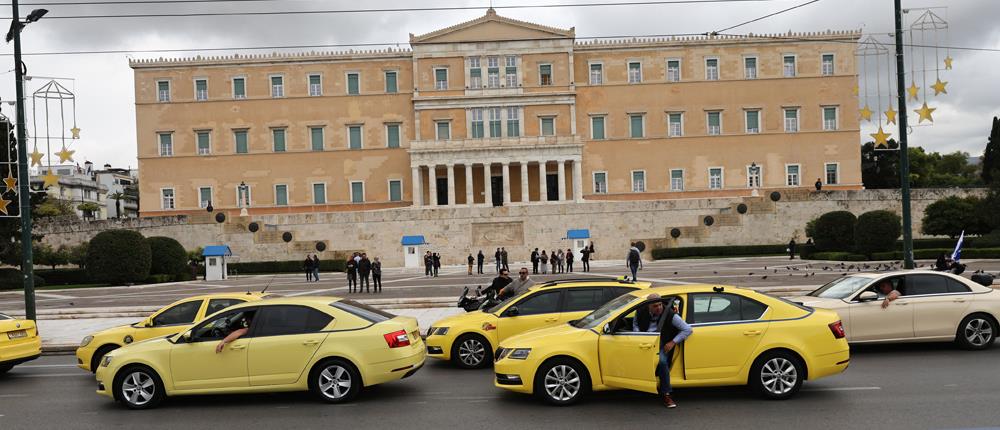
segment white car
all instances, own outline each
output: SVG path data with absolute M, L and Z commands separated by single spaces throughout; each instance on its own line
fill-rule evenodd
M 967 349 L 985 349 L 992 346 L 996 337 L 1000 312 L 1000 291 L 973 282 L 965 278 L 947 273 L 928 271 L 897 271 L 899 272 L 850 274 L 837 279 L 804 296 L 787 298 L 807 306 L 833 310 L 839 314 L 845 328 L 848 341 L 853 343 L 952 341 Z M 901 296 L 883 308 L 884 295 L 877 287 L 887 280 Z

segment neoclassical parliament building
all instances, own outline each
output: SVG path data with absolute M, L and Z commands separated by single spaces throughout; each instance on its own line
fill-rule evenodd
M 210 204 L 217 212 L 246 208 L 251 215 L 369 210 L 406 207 L 507 206 L 602 200 L 655 200 L 745 196 L 771 189 L 812 188 L 818 179 L 825 189 L 861 189 L 857 79 L 854 53 L 858 32 L 842 31 L 737 37 L 725 36 L 578 41 L 575 32 L 502 17 L 491 9 L 482 17 L 410 39 L 410 49 L 289 53 L 133 61 L 142 216 L 203 213 Z

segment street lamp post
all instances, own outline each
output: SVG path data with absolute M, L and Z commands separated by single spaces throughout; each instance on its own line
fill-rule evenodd
M 758 189 L 760 185 L 759 175 L 761 168 L 757 166 L 755 162 L 752 163 L 748 170 L 750 177 L 749 179 L 751 188 L 752 188 L 751 196 L 755 197 L 759 196 Z
M 35 9 L 26 18 L 24 22 L 19 19 L 18 0 L 12 0 L 11 4 L 13 20 L 6 38 L 7 43 L 14 42 L 14 63 L 16 94 L 17 129 L 18 177 L 18 192 L 21 222 L 22 260 L 22 268 L 26 319 L 36 320 L 36 312 L 32 255 L 32 229 L 30 189 L 25 128 L 24 90 L 23 85 L 26 72 L 22 59 L 20 36 L 21 30 L 28 24 L 38 20 L 49 11 L 42 9 Z
M 240 216 L 244 217 L 248 216 L 248 212 L 247 208 L 248 204 L 248 186 L 242 181 L 238 188 L 239 192 L 239 196 Z
M 899 132 L 900 173 L 901 185 L 902 221 L 904 268 L 909 269 L 914 268 L 910 198 L 909 168 L 907 134 L 907 115 L 905 89 L 905 70 L 903 48 L 902 15 L 901 0 L 895 0 L 894 4 L 895 20 L 895 38 L 897 77 L 897 91 L 899 111 L 901 113 L 898 118 Z

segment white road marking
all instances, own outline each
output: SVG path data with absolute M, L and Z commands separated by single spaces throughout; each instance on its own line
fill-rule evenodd
M 862 391 L 881 390 L 881 387 L 876 387 L 871 386 L 867 387 L 841 387 L 819 388 L 807 388 L 802 391 Z
M 29 397 L 29 395 L 25 394 L 0 394 L 0 398 L 18 398 Z

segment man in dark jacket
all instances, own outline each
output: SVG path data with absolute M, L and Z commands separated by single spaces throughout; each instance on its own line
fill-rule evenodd
M 360 281 L 358 285 L 358 292 L 360 293 L 363 286 L 366 293 L 370 293 L 370 286 L 369 279 L 372 267 L 371 266 L 371 262 L 368 258 L 366 253 L 362 253 L 360 262 L 358 264 L 358 270 L 360 277 Z
M 425 272 L 425 276 L 433 276 L 433 264 L 434 262 L 433 257 L 430 251 L 426 251 L 424 258 Z
M 485 255 L 484 255 L 482 250 L 479 250 L 479 251 L 477 255 L 477 268 L 478 274 L 483 274 L 483 268 L 485 260 Z
M 658 393 L 662 398 L 665 407 L 674 409 L 677 405 L 671 397 L 670 370 L 674 347 L 680 344 L 693 333 L 691 326 L 684 321 L 672 308 L 667 306 L 658 294 L 650 294 L 646 299 L 653 301 L 646 306 L 639 309 L 633 321 L 633 332 L 659 332 L 659 361 L 654 371 L 659 380 Z
M 307 257 L 304 262 L 304 266 L 303 266 L 306 273 L 306 277 L 307 281 L 308 282 L 312 281 L 312 276 L 313 270 L 312 266 L 313 262 L 311 258 L 307 254 Z
M 346 268 L 350 293 L 354 293 L 357 286 L 357 263 L 354 258 L 353 256 L 347 260 L 346 264 Z M 355 256 L 357 255 L 355 252 Z
M 502 266 L 501 256 L 502 256 L 500 248 L 497 248 L 494 255 L 495 259 L 495 269 L 497 273 L 500 273 Z
M 530 261 L 532 265 L 532 274 L 538 274 L 539 254 L 538 248 L 536 248 L 531 252 L 530 257 Z
M 441 266 L 441 258 L 439 253 L 433 253 L 432 255 L 433 269 L 433 277 L 437 277 Z
M 581 255 L 581 260 L 583 267 L 583 272 L 590 272 L 590 266 L 589 264 L 592 251 L 589 247 L 586 246 L 580 251 Z
M 483 295 L 488 295 L 492 292 L 494 294 L 499 295 L 500 291 L 509 284 L 513 281 L 509 276 L 509 272 L 505 269 L 500 269 L 500 272 L 498 276 L 492 280 L 491 284 L 487 288 L 483 290 Z

